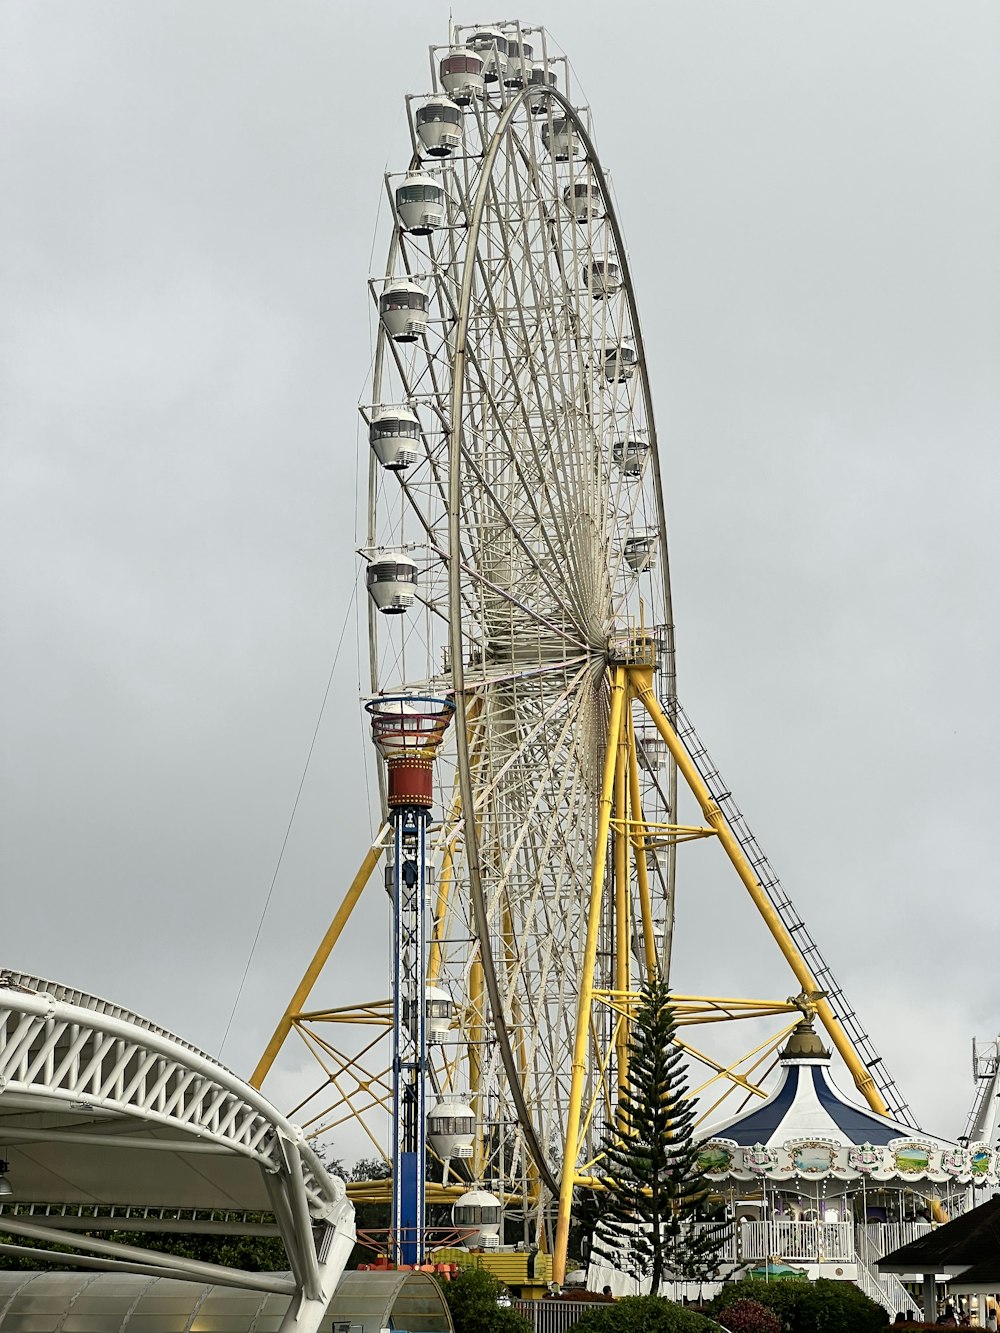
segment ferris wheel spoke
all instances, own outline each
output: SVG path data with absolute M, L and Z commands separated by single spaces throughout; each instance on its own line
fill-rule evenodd
M 551 720 L 566 712 L 590 671 L 589 660 L 585 659 L 583 665 L 571 674 L 557 693 L 553 687 L 548 690 L 550 701 L 548 707 L 541 709 L 524 732 L 524 741 L 518 745 L 520 730 L 506 730 L 489 718 L 489 708 L 507 710 L 512 716 L 511 728 L 524 725 L 513 716 L 513 707 L 509 702 L 517 683 L 535 682 L 543 673 L 525 673 L 521 676 L 503 680 L 507 695 L 502 705 L 497 705 L 498 692 L 495 688 L 489 691 L 477 686 L 477 700 L 483 728 L 476 744 L 479 750 L 485 750 L 487 735 L 508 751 L 503 757 L 498 749 L 479 755 L 477 773 L 479 784 L 477 809 L 489 800 L 497 784 L 507 780 L 525 746 L 534 746 L 538 744 Z M 498 760 L 500 765 L 491 773 L 491 764 Z
M 524 1012 L 535 1011 L 538 995 L 547 994 L 553 981 L 560 999 L 579 988 L 571 963 L 580 956 L 578 947 L 584 926 L 585 876 L 580 858 L 592 836 L 588 809 L 581 818 L 581 795 L 588 795 L 580 766 L 573 764 L 568 724 L 552 742 L 550 766 L 540 769 L 539 786 L 545 791 L 546 800 L 528 791 L 524 773 L 515 771 L 494 795 L 492 827 L 483 829 L 480 853 L 485 864 L 497 861 L 487 902 L 491 918 L 502 924 L 502 957 L 508 997 L 517 997 Z M 544 834 L 540 845 L 522 841 L 504 856 L 512 829 L 536 828 Z M 546 1020 L 533 1030 L 547 1035 L 555 1032 Z M 562 854 L 554 858 L 549 855 L 558 836 Z M 551 969 L 554 948 L 562 964 L 555 973 Z M 553 911 L 553 901 L 559 902 L 559 911 Z M 553 889 L 562 888 L 557 900 Z
M 570 614 L 572 608 L 565 603 L 563 589 L 552 581 L 550 573 L 546 571 L 539 553 L 533 548 L 509 507 L 501 498 L 497 487 L 488 478 L 478 458 L 464 445 L 462 455 L 467 468 L 478 485 L 478 491 L 474 490 L 471 498 L 476 507 L 475 513 L 480 516 L 483 496 L 489 499 L 495 511 L 495 520 L 499 520 L 523 553 L 531 566 L 561 608 Z M 545 534 L 546 526 L 543 516 L 533 497 L 529 479 L 524 475 L 512 444 L 509 451 L 522 489 L 521 498 L 528 496 L 535 524 L 532 530 Z M 544 540 L 551 560 L 550 569 L 558 564 L 558 558 L 547 536 Z M 495 409 L 497 404 L 491 398 L 490 405 Z M 467 434 L 475 435 L 474 430 L 469 430 Z
M 578 992 L 578 977 L 564 964 L 564 951 L 575 933 L 572 928 L 566 929 L 567 939 L 561 938 L 568 922 L 562 902 L 555 906 L 550 895 L 536 895 L 523 915 L 515 978 L 529 993 L 548 997 L 546 1003 L 551 1005 L 553 988 L 557 1011 L 551 1022 L 540 1023 L 534 1031 L 534 1041 L 547 1047 L 550 1056 L 557 1045 L 570 1042 L 573 1038 L 568 1022 L 569 1006 L 567 1002 Z M 540 856 L 551 865 L 553 883 L 572 885 L 579 882 L 575 871 L 583 848 L 561 834 L 559 821 L 554 819 L 549 821 L 545 842 L 540 850 Z M 567 793 L 567 802 L 571 807 L 581 796 L 581 775 L 577 770 L 573 775 Z M 560 1062 L 550 1063 L 549 1068 L 561 1068 Z M 554 969 L 557 955 L 562 965 Z M 536 876 L 536 884 L 541 884 L 541 876 Z
M 496 297 L 496 287 L 484 269 L 482 261 L 477 260 L 487 311 L 486 322 L 501 343 L 502 367 L 499 375 L 473 351 L 468 359 L 489 399 L 493 417 L 506 448 L 524 497 L 537 523 L 551 558 L 555 561 L 569 557 L 560 526 L 543 524 L 541 511 L 535 497 L 535 481 L 543 487 L 550 484 L 551 467 L 547 468 L 544 455 L 539 451 L 536 429 L 531 419 L 530 400 L 534 395 L 536 411 L 545 437 L 546 455 L 551 458 L 552 436 L 530 358 L 530 336 L 524 321 L 524 301 L 517 292 L 507 302 L 517 312 L 523 351 L 516 353 L 511 346 L 512 335 L 517 336 L 518 329 L 509 330 L 507 316 L 500 310 Z M 512 264 L 508 263 L 510 282 L 516 282 Z M 557 554 L 553 542 L 560 542 L 561 551 Z M 508 424 L 513 424 L 517 445 Z M 506 394 L 506 402 L 501 402 L 499 394 Z
M 510 126 L 507 132 L 511 157 L 526 168 L 525 178 L 519 171 L 511 171 L 517 202 L 512 225 L 502 208 L 495 208 L 499 226 L 505 230 L 507 239 L 505 259 L 512 272 L 519 256 L 529 278 L 531 302 L 521 299 L 514 302 L 515 312 L 520 323 L 525 346 L 529 353 L 536 350 L 539 343 L 547 351 L 547 341 L 531 338 L 524 319 L 526 307 L 532 309 L 537 319 L 548 319 L 550 336 L 560 337 L 553 322 L 559 312 L 571 310 L 572 285 L 568 284 L 563 267 L 557 266 L 558 290 L 552 276 L 552 255 L 547 239 L 554 218 L 561 219 L 560 203 L 556 192 L 549 201 L 537 187 L 541 178 L 532 135 L 527 137 L 528 151 Z M 579 397 L 575 385 L 566 386 L 564 364 L 557 364 L 558 376 L 552 376 L 553 364 L 550 360 L 546 367 L 551 385 L 560 380 L 563 401 L 575 403 Z M 490 186 L 495 202 L 498 197 L 498 187 L 495 181 Z M 527 190 L 533 197 L 533 206 L 529 206 L 525 196 Z M 539 278 L 546 285 L 539 287 Z M 514 236 L 519 227 L 520 237 Z
M 542 390 L 542 380 L 559 389 L 562 402 L 575 402 L 576 393 L 566 382 L 565 357 L 553 360 L 550 345 L 555 329 L 549 325 L 550 338 L 534 336 L 535 330 L 529 331 L 525 315 L 527 303 L 523 299 L 513 302 L 520 338 L 525 349 L 524 362 L 530 373 L 529 391 L 543 429 L 545 447 L 551 459 L 556 442 L 552 426 L 557 404 L 551 399 L 546 403 Z M 527 275 L 532 308 L 536 313 L 536 321 L 548 311 L 554 311 L 567 304 L 569 295 L 563 282 L 556 292 L 549 263 L 539 265 L 529 261 L 536 248 L 544 249 L 548 220 L 542 203 L 540 217 L 532 217 L 524 201 L 525 183 L 517 172 L 514 185 L 517 192 L 520 235 L 520 253 L 528 259 L 522 264 Z M 563 513 L 569 512 L 570 502 L 564 488 L 566 478 L 564 468 L 550 468 L 547 480 L 555 489 L 559 510 Z M 508 263 L 513 273 L 515 246 L 509 239 L 507 250 Z M 557 442 L 561 453 L 565 454 L 565 440 Z M 514 230 L 504 222 L 509 238 Z M 542 363 L 535 361 L 540 349 Z M 530 235 L 532 224 L 535 228 L 535 236 Z M 528 435 L 534 444 L 534 431 Z M 562 537 L 562 525 L 557 530 Z M 536 453 L 536 467 L 540 463 Z

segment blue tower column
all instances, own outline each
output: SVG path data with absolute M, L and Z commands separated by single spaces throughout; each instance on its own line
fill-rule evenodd
M 453 700 L 412 696 L 381 696 L 365 705 L 372 719 L 373 739 L 389 770 L 387 796 L 394 842 L 394 865 L 392 881 L 393 923 L 393 978 L 392 1126 L 393 1182 L 390 1255 L 397 1265 L 414 1266 L 424 1261 L 426 1220 L 425 1185 L 427 1043 L 426 1038 L 426 939 L 427 831 L 433 799 L 433 761 L 454 712 Z
M 426 1007 L 425 996 L 426 830 L 430 814 L 426 809 L 408 806 L 395 809 L 392 816 L 395 853 L 393 884 L 394 942 L 393 1123 L 394 1202 L 392 1224 L 394 1259 L 400 1264 L 415 1265 L 423 1262 L 426 1219 L 425 1192 L 426 1102 L 425 1091 L 426 1055 Z

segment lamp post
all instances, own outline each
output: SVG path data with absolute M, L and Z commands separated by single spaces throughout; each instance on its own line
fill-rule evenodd
M 425 931 L 427 871 L 426 832 L 433 800 L 433 768 L 435 756 L 455 710 L 452 700 L 422 696 L 382 696 L 365 704 L 371 719 L 373 741 L 388 770 L 388 804 L 394 844 L 392 884 L 393 920 L 393 1180 L 391 1228 L 391 1254 L 396 1265 L 413 1266 L 423 1262 L 425 1225 L 426 1065 L 426 942 Z

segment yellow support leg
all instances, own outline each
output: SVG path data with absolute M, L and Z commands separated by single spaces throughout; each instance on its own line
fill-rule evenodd
M 580 1143 L 580 1128 L 586 1070 L 586 1063 L 608 840 L 614 795 L 614 781 L 626 690 L 625 669 L 616 665 L 612 673 L 608 738 L 598 812 L 597 829 L 585 949 L 581 972 L 570 1091 L 556 1233 L 553 1251 L 553 1280 L 561 1285 L 565 1276 L 576 1162 Z
M 387 825 L 380 830 L 345 895 L 337 912 L 276 1028 L 250 1080 L 251 1087 L 260 1088 L 292 1027 L 295 1017 L 300 1014 L 318 978 L 352 913 L 383 851 L 382 840 L 387 830 Z
M 454 872 L 454 857 L 452 843 L 448 842 L 444 850 L 433 918 L 427 973 L 427 981 L 429 985 L 436 984 L 440 974 L 442 961 L 442 946 L 441 942 L 445 935 L 449 898 Z
M 656 698 L 652 686 L 652 668 L 642 666 L 631 669 L 633 688 L 669 749 L 681 774 L 700 805 L 705 818 L 713 829 L 804 992 L 817 992 L 820 987 L 786 927 L 765 893 L 741 847 Z M 888 1116 L 888 1109 L 870 1072 L 859 1057 L 847 1034 L 838 1022 L 827 999 L 817 999 L 815 1008 L 833 1044 L 844 1060 L 859 1090 L 877 1114 Z
M 615 988 L 621 994 L 631 990 L 631 936 L 629 880 L 629 843 L 626 823 L 627 755 L 627 725 L 619 727 L 614 784 L 614 909 Z M 616 1035 L 617 1079 L 619 1099 L 618 1118 L 620 1127 L 624 1127 L 620 1103 L 623 1090 L 627 1089 L 629 1025 L 621 1021 Z M 625 710 L 627 720 L 628 700 L 626 695 Z
M 647 981 L 652 981 L 657 975 L 658 968 L 646 854 L 646 847 L 633 845 L 643 936 L 643 949 Z M 626 717 L 628 749 L 629 817 L 633 825 L 644 826 L 634 728 L 630 709 Z

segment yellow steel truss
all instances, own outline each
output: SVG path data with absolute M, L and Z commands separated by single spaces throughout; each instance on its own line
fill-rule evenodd
M 724 1098 L 735 1090 L 748 1100 L 765 1096 L 761 1081 L 775 1061 L 776 1052 L 803 1012 L 817 1015 L 872 1110 L 888 1113 L 875 1083 L 834 1014 L 809 967 L 768 898 L 753 869 L 653 691 L 654 652 L 651 639 L 635 636 L 608 669 L 609 705 L 607 740 L 597 805 L 597 825 L 575 1027 L 558 1212 L 553 1249 L 553 1275 L 558 1282 L 564 1278 L 573 1190 L 576 1185 L 601 1186 L 593 1172 L 601 1156 L 581 1163 L 580 1149 L 596 1116 L 613 1124 L 628 1071 L 629 1031 L 641 981 L 669 971 L 669 939 L 657 949 L 647 853 L 708 836 L 717 838 L 797 980 L 801 993 L 783 1000 L 676 994 L 671 999 L 680 1028 L 742 1019 L 778 1018 L 781 1029 L 735 1061 L 723 1063 L 686 1039 L 676 1044 L 706 1068 L 709 1076 L 688 1094 L 693 1098 L 720 1087 L 720 1095 L 700 1114 L 699 1124 L 712 1117 Z M 384 826 L 375 838 L 258 1063 L 250 1082 L 259 1088 L 290 1033 L 296 1031 L 323 1071 L 323 1081 L 295 1110 L 311 1109 L 304 1128 L 316 1135 L 348 1120 L 359 1120 L 379 1154 L 386 1155 L 364 1116 L 386 1111 L 391 1093 L 389 1071 L 375 1053 L 391 1029 L 391 1001 L 381 1000 L 332 1008 L 305 1008 L 313 988 L 358 903 L 381 855 L 387 830 Z M 639 703 L 663 740 L 706 821 L 701 825 L 650 823 L 643 816 L 632 701 Z M 458 1021 L 468 1038 L 463 1047 L 473 1108 L 478 1111 L 481 1092 L 481 1050 L 489 1028 L 482 965 L 474 954 L 469 965 L 468 995 Z M 445 845 L 433 909 L 427 983 L 439 977 L 449 914 L 453 909 L 455 844 Z M 613 987 L 594 985 L 601 926 L 610 921 L 614 950 Z M 374 1028 L 375 1036 L 351 1055 L 319 1030 L 330 1025 Z M 388 1181 L 352 1182 L 350 1195 L 359 1200 L 387 1202 Z M 488 1168 L 482 1134 L 478 1134 L 471 1166 L 473 1179 L 481 1179 Z M 521 1203 L 537 1202 L 541 1189 L 537 1171 L 529 1171 L 521 1190 Z M 428 1187 L 428 1198 L 442 1203 L 468 1186 L 459 1184 Z M 475 707 L 470 710 L 470 752 L 474 766 L 480 761 Z M 459 1054 L 444 1062 L 444 1089 L 454 1085 Z M 633 975 L 632 938 L 642 939 L 637 974 Z M 328 1101 L 316 1112 L 314 1104 L 326 1088 Z M 609 1017 L 603 1024 L 594 1019 L 599 1006 Z M 524 1060 L 523 1035 L 517 1057 Z M 452 814 L 460 812 L 455 792 Z

